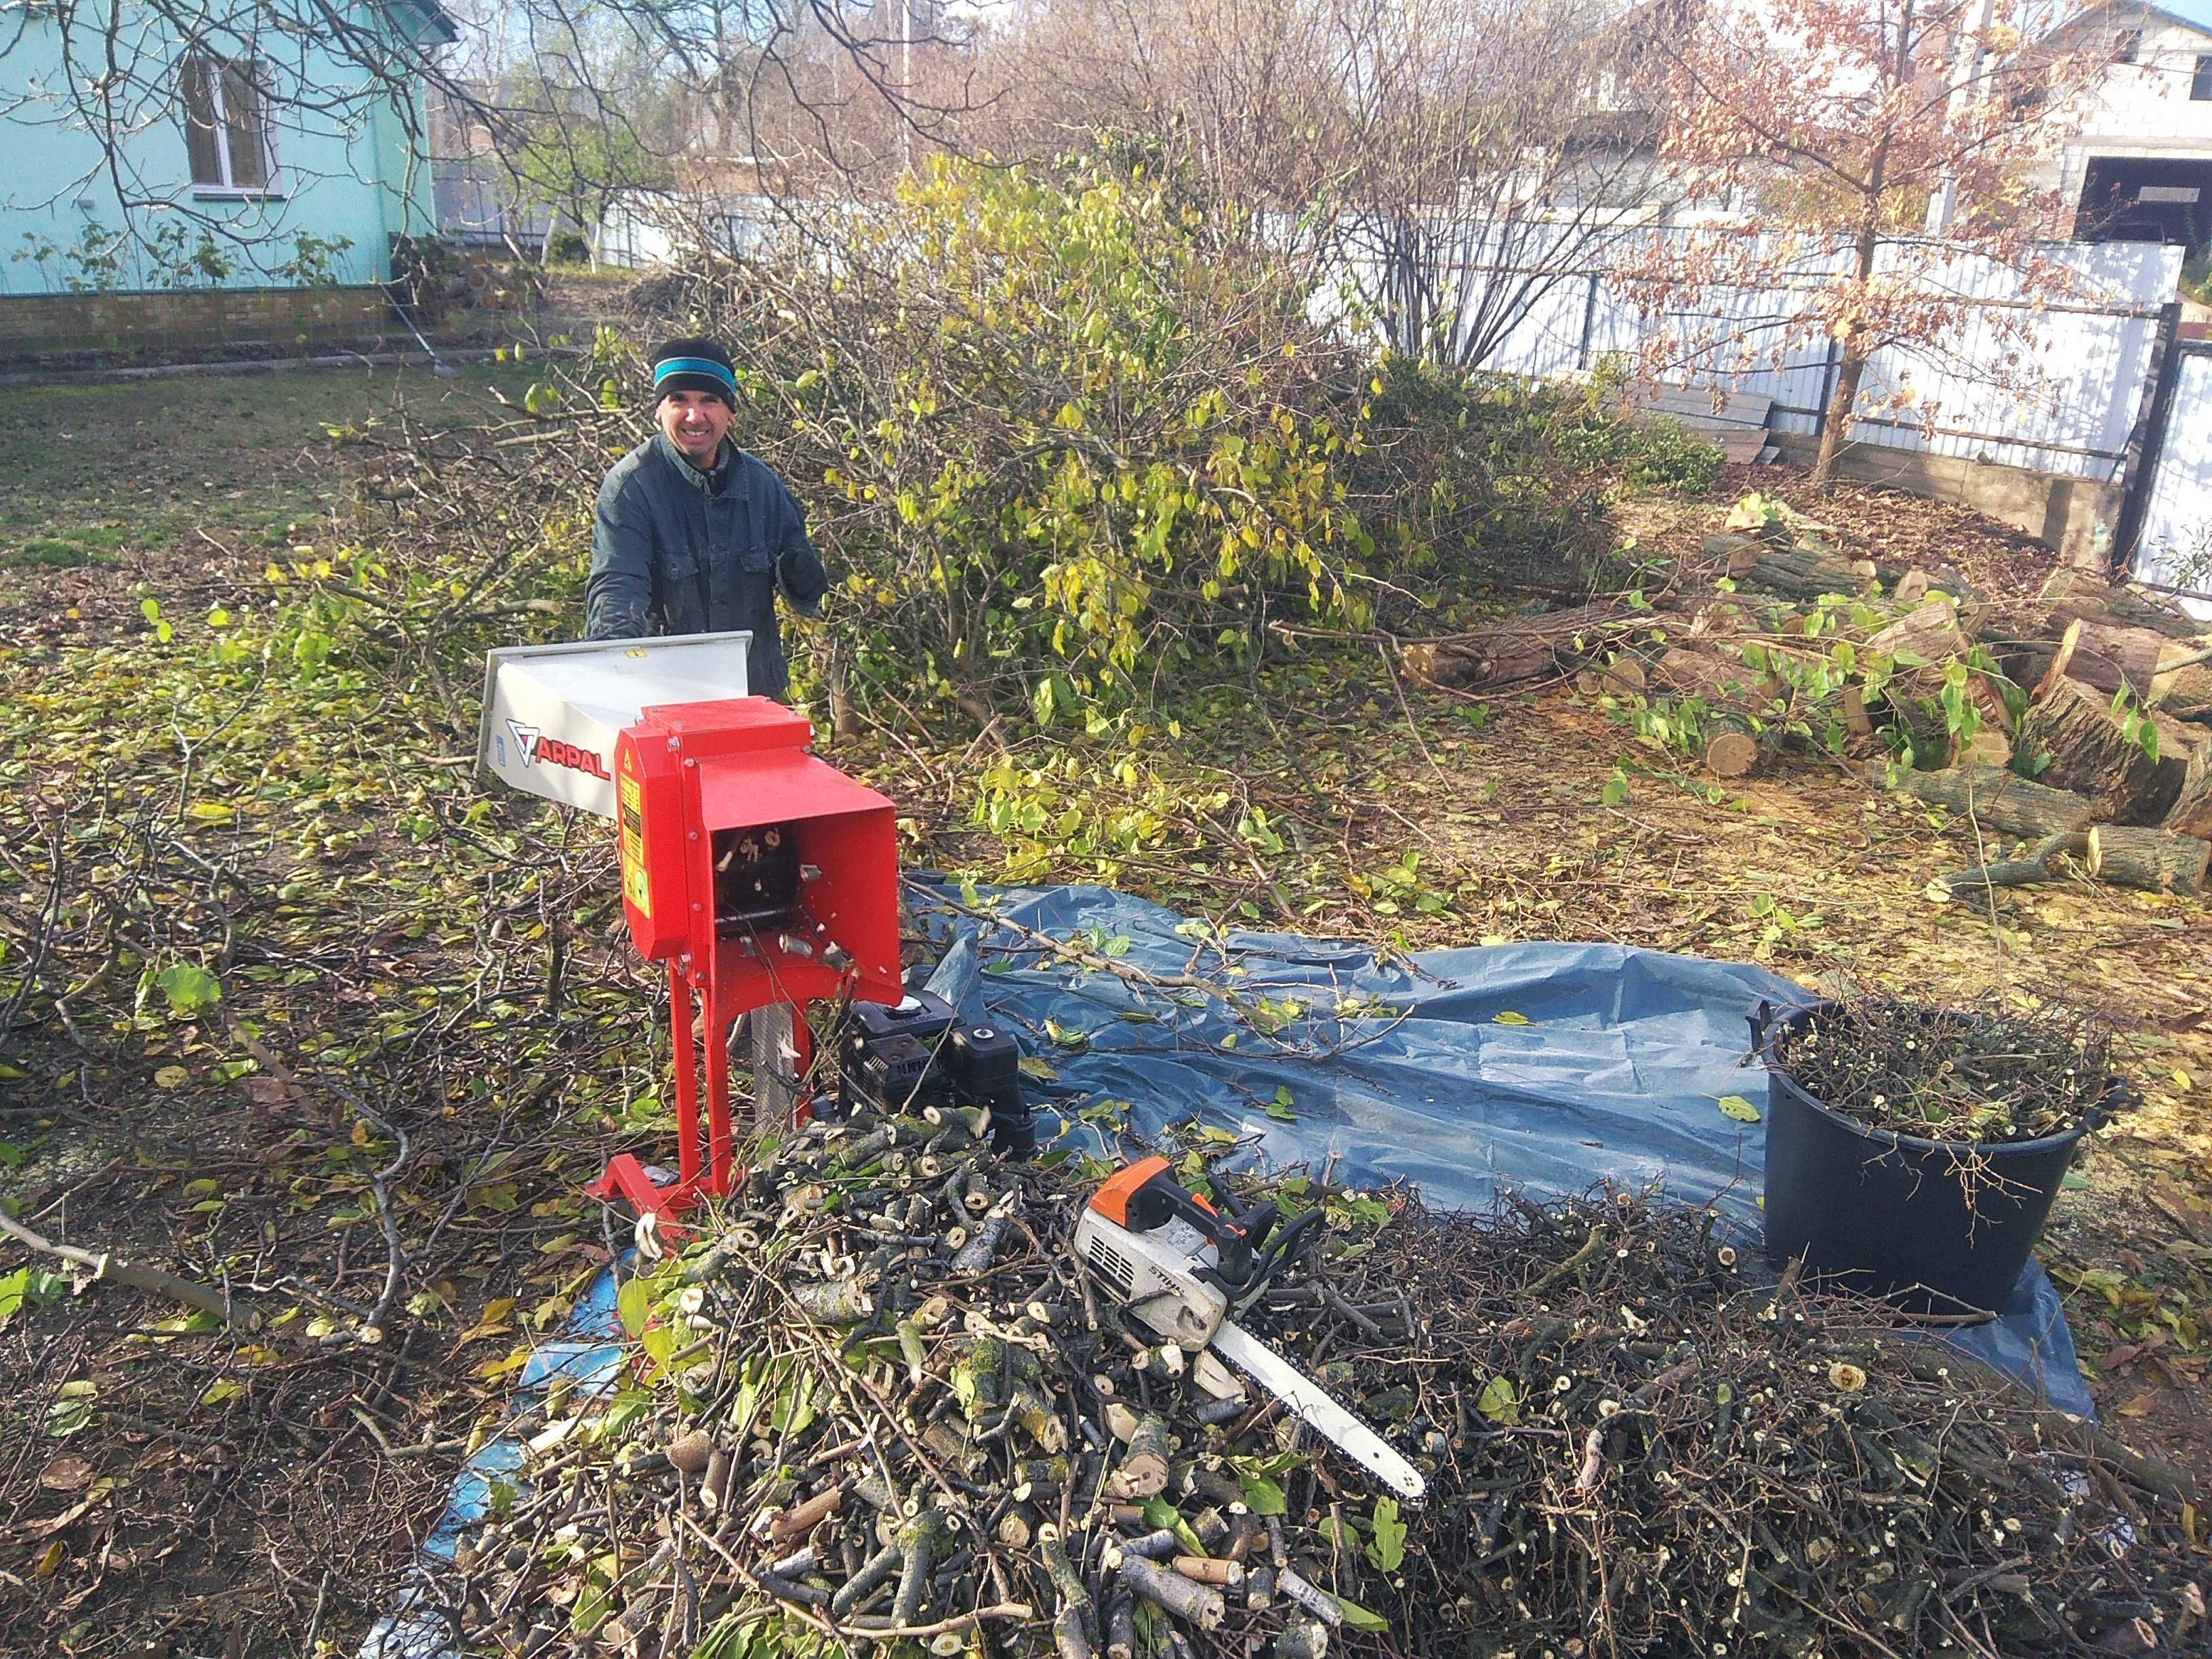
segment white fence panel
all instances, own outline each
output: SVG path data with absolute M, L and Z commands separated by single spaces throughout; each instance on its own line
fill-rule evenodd
M 2182 252 L 2146 244 L 2045 244 L 2036 252 L 2076 273 L 2078 293 L 2051 304 L 2027 296 L 2018 271 L 1963 251 L 1925 277 L 1939 295 L 1960 300 L 1970 313 L 1962 336 L 1941 353 L 1906 347 L 1886 349 L 1869 362 L 1863 393 L 1878 400 L 1910 388 L 1909 406 L 1856 422 L 1856 441 L 2100 479 L 2118 477 L 2146 390 L 2156 343 L 2158 311 L 2175 295 Z M 1835 373 L 1831 351 L 1817 343 L 1795 342 L 1777 358 L 1783 325 L 1801 306 L 1784 288 L 1710 289 L 1699 312 L 1645 318 L 1626 287 L 1604 267 L 1676 245 L 1685 263 L 1697 257 L 1701 233 L 1658 228 L 1625 234 L 1616 244 L 1623 258 L 1555 280 L 1479 367 L 1541 379 L 1587 372 L 1609 354 L 1632 358 L 1668 331 L 1706 345 L 1671 378 L 1772 398 L 1776 430 L 1816 433 Z M 1464 307 L 1497 283 L 1522 280 L 1521 269 L 1544 263 L 1542 251 L 1524 242 L 1520 264 L 1455 265 Z M 1813 285 L 1841 263 L 1842 252 L 1808 257 L 1789 286 Z M 1371 249 L 1350 257 L 1351 275 L 1371 279 L 1382 263 Z M 1993 373 L 2016 352 L 2029 374 Z M 2031 380 L 2026 392 L 1997 382 Z
M 2135 567 L 2136 574 L 2145 581 L 2185 591 L 2181 601 L 2197 615 L 2212 619 L 2212 351 L 2201 347 L 2185 351 L 2178 367 L 2172 410 L 2147 508 Z

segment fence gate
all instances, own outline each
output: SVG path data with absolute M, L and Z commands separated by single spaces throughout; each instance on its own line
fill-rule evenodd
M 2135 561 L 2135 573 L 2142 581 L 2176 592 L 2192 611 L 2212 617 L 2212 341 L 2179 341 L 2170 401 L 2166 410 Z

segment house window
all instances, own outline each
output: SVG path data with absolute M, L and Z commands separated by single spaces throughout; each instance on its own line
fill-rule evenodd
M 2114 35 L 2112 61 L 2116 64 L 2129 64 L 2137 63 L 2142 35 L 2141 29 L 2128 29 L 2119 31 Z
M 184 59 L 183 88 L 187 146 L 192 185 L 203 190 L 259 191 L 272 188 L 273 157 L 264 119 L 264 100 L 252 65 L 194 54 Z
M 2196 101 L 2212 101 L 2212 55 L 2201 55 L 2196 58 L 2190 98 Z

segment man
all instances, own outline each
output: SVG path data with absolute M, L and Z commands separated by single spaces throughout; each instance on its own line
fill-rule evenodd
M 789 678 L 774 597 L 778 590 L 800 614 L 815 615 L 829 585 L 825 570 L 807 535 L 805 514 L 783 482 L 767 465 L 728 440 L 738 395 L 730 353 L 712 339 L 681 337 L 661 344 L 652 356 L 657 433 L 611 468 L 599 492 L 586 602 L 588 636 L 594 641 L 750 629 L 749 684 L 751 693 L 784 700 Z

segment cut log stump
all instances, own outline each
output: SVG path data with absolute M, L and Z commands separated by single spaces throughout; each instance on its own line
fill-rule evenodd
M 1707 770 L 1717 778 L 1734 779 L 1746 776 L 1758 768 L 1765 753 L 1751 723 L 1740 716 L 1723 714 L 1707 720 L 1703 730 L 1701 758 Z
M 2196 894 L 2204 890 L 2208 864 L 2212 864 L 2212 841 L 2161 829 L 2099 824 L 2088 831 L 2087 866 L 2093 878 L 2113 884 L 2146 890 Z
M 2077 680 L 2063 678 L 2050 683 L 2020 724 L 2014 744 L 2016 752 L 2051 757 L 2040 780 L 2055 787 L 2072 790 L 2090 799 L 2098 818 L 2123 825 L 2157 823 L 2172 805 L 2180 790 L 2192 744 L 2189 729 L 2154 712 L 2142 715 L 2159 730 L 2158 754 L 2152 756 L 2112 711 L 2111 697 Z
M 2082 796 L 2034 782 L 2000 768 L 1967 765 L 1927 772 L 1896 769 L 1885 759 L 1870 763 L 1868 775 L 1877 788 L 1888 787 L 1962 815 L 1970 813 L 1988 828 L 2004 835 L 2040 840 L 2086 829 L 2094 816 L 2091 803 Z

